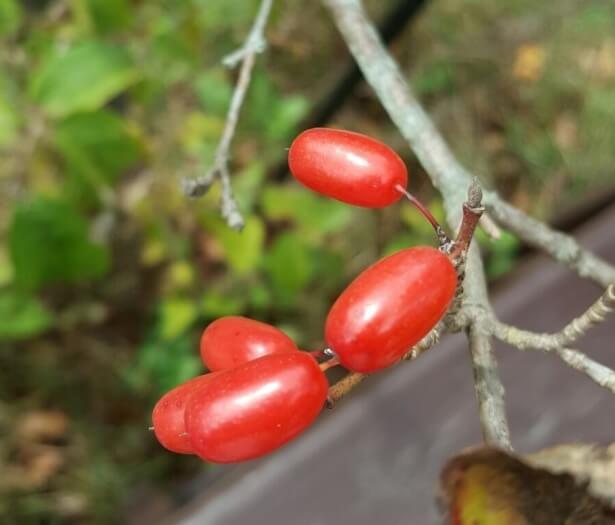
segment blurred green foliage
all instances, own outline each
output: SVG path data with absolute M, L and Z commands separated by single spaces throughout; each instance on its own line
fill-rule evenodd
M 248 315 L 279 325 L 305 349 L 320 346 L 325 313 L 345 283 L 380 256 L 413 244 L 434 243 L 431 228 L 414 209 L 400 203 L 384 213 L 358 209 L 318 196 L 292 182 L 270 181 L 271 168 L 283 159 L 301 121 L 332 80 L 337 64 L 337 37 L 316 3 L 292 1 L 275 4 L 269 31 L 270 49 L 257 63 L 231 153 L 232 183 L 247 225 L 241 233 L 230 231 L 218 214 L 219 187 L 215 186 L 198 202 L 182 197 L 178 180 L 208 171 L 223 127 L 237 73 L 221 67 L 220 59 L 242 43 L 259 1 L 195 0 L 60 0 L 36 1 L 0 0 L 0 231 L 7 240 L 0 248 L 0 400 L 0 448 L 0 494 L 0 514 L 18 523 L 116 523 L 129 489 L 165 485 L 202 467 L 193 460 L 163 453 L 148 432 L 150 407 L 162 392 L 203 370 L 198 357 L 198 333 L 215 317 L 232 314 Z M 399 49 L 409 78 L 466 165 L 486 174 L 514 201 L 546 216 L 556 204 L 570 202 L 612 168 L 615 48 L 610 31 L 615 15 L 595 1 L 577 6 L 578 13 L 556 26 L 548 22 L 561 13 L 553 3 L 448 0 L 432 3 Z M 20 417 L 35 409 L 63 411 L 70 419 L 71 431 L 59 447 L 62 467 L 34 480 L 28 459 L 39 446 L 17 438 Z M 406 147 L 383 114 L 369 108 L 362 94 L 351 100 L 333 124 L 374 134 L 407 154 Z M 500 276 L 512 268 L 520 245 L 506 232 L 497 243 L 480 236 L 490 276 Z M 438 197 L 422 189 L 420 170 L 411 164 L 411 182 L 441 221 L 444 215 Z M 529 16 L 537 21 L 533 34 L 515 30 Z M 376 15 L 387 10 L 389 2 L 367 2 Z M 539 69 L 521 68 L 542 59 Z

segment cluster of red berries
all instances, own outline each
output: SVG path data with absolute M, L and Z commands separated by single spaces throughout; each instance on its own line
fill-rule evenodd
M 249 460 L 276 450 L 306 429 L 316 418 L 326 402 L 329 387 L 324 371 L 330 364 L 339 364 L 351 371 L 371 373 L 392 365 L 428 333 L 445 313 L 455 293 L 458 279 L 453 264 L 443 252 L 433 247 L 415 247 L 402 250 L 375 263 L 358 276 L 340 295 L 327 316 L 325 330 L 326 342 L 334 357 L 321 365 L 317 360 L 324 352 L 301 352 L 291 339 L 275 327 L 242 317 L 225 317 L 212 322 L 203 333 L 200 346 L 202 360 L 210 372 L 176 387 L 161 398 L 153 410 L 153 429 L 160 443 L 171 451 L 198 456 L 211 462 L 228 463 Z M 389 206 L 405 193 L 407 170 L 399 156 L 387 146 L 367 136 L 342 130 L 316 128 L 304 132 L 295 139 L 289 151 L 289 167 L 294 176 L 306 186 L 320 193 L 353 205 L 373 208 Z

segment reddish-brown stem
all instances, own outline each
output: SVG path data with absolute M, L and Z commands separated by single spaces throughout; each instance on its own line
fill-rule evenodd
M 328 399 L 330 408 L 332 408 L 333 404 L 345 396 L 350 391 L 365 379 L 368 375 L 356 372 L 352 372 L 346 376 L 329 388 L 329 394 Z
M 336 356 L 324 362 L 319 364 L 320 369 L 324 372 L 331 368 L 340 365 L 339 358 Z
M 467 202 L 463 203 L 463 215 L 461 224 L 457 235 L 449 255 L 452 261 L 461 260 L 465 259 L 468 250 L 476 228 L 485 208 L 481 206 L 482 192 L 478 184 L 475 180 L 469 189 Z
M 327 354 L 326 354 L 324 349 L 320 349 L 322 350 L 305 351 L 314 357 L 316 359 L 321 359 L 327 357 Z
M 425 205 L 417 198 L 400 185 L 396 185 L 395 189 L 404 195 L 409 202 L 419 210 L 419 211 L 433 227 L 441 246 L 450 242 L 450 240 L 437 220 Z

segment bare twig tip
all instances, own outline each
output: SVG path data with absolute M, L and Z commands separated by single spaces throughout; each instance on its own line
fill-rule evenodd
M 184 195 L 191 198 L 197 198 L 202 196 L 207 193 L 212 183 L 212 179 L 207 177 L 202 177 L 200 178 L 186 178 L 182 179 L 181 184 L 181 188 Z
M 473 208 L 477 208 L 481 206 L 483 195 L 482 189 L 477 178 L 474 177 L 471 184 L 468 189 L 467 202 L 469 206 Z

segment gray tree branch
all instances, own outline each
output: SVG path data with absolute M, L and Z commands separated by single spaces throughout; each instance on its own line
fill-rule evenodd
M 531 246 L 543 250 L 555 259 L 563 263 L 582 277 L 593 280 L 604 288 L 615 281 L 615 267 L 580 246 L 574 238 L 552 229 L 542 222 L 528 216 L 521 211 L 500 199 L 496 193 L 488 192 L 485 196 L 485 204 L 493 218 L 502 226 L 516 235 Z
M 615 393 L 615 371 L 597 362 L 578 350 L 557 346 L 552 346 L 551 335 L 539 334 L 514 327 L 492 318 L 488 323 L 489 330 L 495 337 L 521 350 L 537 350 L 555 354 L 569 366 L 585 374 L 601 386 Z
M 323 0 L 324 5 L 329 9 L 338 28 L 367 81 L 436 186 L 443 196 L 448 222 L 452 229 L 456 230 L 461 221 L 462 206 L 467 188 L 472 184 L 472 177 L 457 161 L 430 119 L 411 91 L 398 66 L 380 40 L 373 24 L 366 14 L 360 0 Z M 469 340 L 473 349 L 471 353 L 475 370 L 481 370 L 476 386 L 484 435 L 494 444 L 506 448 L 510 447 L 508 427 L 504 410 L 503 387 L 497 373 L 495 360 L 488 337 L 478 325 L 469 330 Z M 470 248 L 466 268 L 467 276 L 473 275 L 464 285 L 467 300 L 481 302 L 488 308 L 485 279 L 479 251 Z
M 233 93 L 221 139 L 217 148 L 213 164 L 207 173 L 202 177 L 186 178 L 182 181 L 182 187 L 185 195 L 194 198 L 203 196 L 217 177 L 220 181 L 222 189 L 221 202 L 221 213 L 230 227 L 236 230 L 242 230 L 244 221 L 233 194 L 228 164 L 231 144 L 236 130 L 241 108 L 250 84 L 253 68 L 257 54 L 262 52 L 265 48 L 264 30 L 272 7 L 273 0 L 263 0 L 249 34 L 243 46 L 223 59 L 223 63 L 229 67 L 233 67 L 241 63 L 237 84 Z
M 489 323 L 493 326 L 492 334 L 522 350 L 533 348 L 548 351 L 560 349 L 571 344 L 581 337 L 592 327 L 606 320 L 607 316 L 615 311 L 615 284 L 611 284 L 596 302 L 578 317 L 574 319 L 556 333 L 538 333 L 520 329 L 516 327 L 507 325 L 496 319 L 493 312 L 489 312 Z M 480 317 L 484 315 L 479 312 L 474 312 L 474 317 Z

